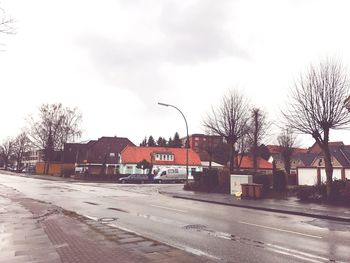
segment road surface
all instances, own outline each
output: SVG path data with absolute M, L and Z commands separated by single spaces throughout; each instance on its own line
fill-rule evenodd
M 97 220 L 103 218 L 114 219 L 113 224 L 117 227 L 154 239 L 199 255 L 204 255 L 218 261 L 227 262 L 350 262 L 350 224 L 340 222 L 240 208 L 173 198 L 159 194 L 160 189 L 182 187 L 181 185 L 122 185 L 107 183 L 82 183 L 44 180 L 0 174 L 0 184 L 16 189 L 30 198 L 45 201 Z

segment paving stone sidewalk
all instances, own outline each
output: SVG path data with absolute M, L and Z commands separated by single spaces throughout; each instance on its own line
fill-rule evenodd
M 145 262 L 169 262 L 214 262 L 209 259 L 201 256 L 197 256 L 159 242 L 116 228 L 111 222 L 112 218 L 99 221 L 87 218 L 65 210 L 50 204 L 26 198 L 15 190 L 0 185 L 0 262 L 9 263 L 86 263 Z

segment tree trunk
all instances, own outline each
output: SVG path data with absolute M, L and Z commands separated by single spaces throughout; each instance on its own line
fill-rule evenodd
M 332 182 L 333 170 L 333 166 L 331 160 L 331 156 L 329 148 L 329 143 L 328 145 L 329 139 L 329 130 L 328 128 L 324 128 L 324 137 L 323 141 L 317 140 L 319 141 L 316 140 L 322 150 L 324 157 L 325 164 L 326 178 L 327 178 L 326 183 L 327 195 L 327 199 L 329 200 L 331 199 L 333 194 L 332 191 Z
M 49 161 L 45 161 L 44 164 L 44 174 L 48 174 L 49 172 L 50 161 L 48 160 Z
M 288 157 L 283 158 L 285 159 L 284 162 L 285 160 L 284 166 L 285 164 L 285 168 L 286 176 L 285 174 L 286 180 L 286 185 L 288 185 L 289 178 L 291 167 L 291 159 Z
M 332 184 L 333 178 L 332 180 L 333 172 L 333 165 L 332 165 L 330 152 L 328 147 L 324 150 L 325 168 L 327 180 L 326 183 L 327 193 L 327 197 L 328 201 L 332 196 L 333 194 L 332 191 Z
M 257 170 L 257 156 L 258 138 L 258 129 L 259 123 L 258 121 L 259 113 L 258 111 L 254 111 L 254 132 L 253 145 L 252 150 L 253 150 L 252 154 L 253 160 L 253 169 L 255 173 Z
M 234 166 L 235 159 L 234 148 L 234 143 L 230 142 L 229 160 L 229 169 L 231 173 L 234 171 L 235 164 Z

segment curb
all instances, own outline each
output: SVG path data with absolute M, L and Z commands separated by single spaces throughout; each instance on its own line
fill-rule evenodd
M 350 222 L 350 218 L 335 216 L 323 214 L 315 214 L 304 212 L 298 211 L 284 210 L 280 209 L 270 208 L 240 204 L 235 204 L 222 202 L 213 200 L 209 200 L 203 199 L 184 196 L 169 193 L 163 192 L 158 192 L 161 194 L 165 194 L 170 195 L 174 198 L 204 202 L 208 203 L 224 205 L 229 206 L 240 207 L 250 209 L 260 210 L 265 211 L 279 213 L 295 215 L 309 217 L 321 219 L 325 219 L 343 222 Z

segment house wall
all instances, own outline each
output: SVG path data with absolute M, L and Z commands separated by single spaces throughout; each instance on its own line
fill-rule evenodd
M 325 164 L 324 159 L 323 157 L 319 157 L 317 158 L 312 162 L 311 166 L 316 167 L 324 167 Z M 333 165 L 333 167 L 342 167 L 342 166 L 338 161 L 338 160 L 333 157 L 331 157 L 331 161 Z M 321 165 L 318 164 L 320 163 Z
M 150 171 L 147 169 L 144 170 L 136 168 L 137 164 L 121 164 L 120 167 L 120 174 L 140 174 L 144 173 L 146 174 Z M 186 166 L 176 165 L 153 165 L 152 172 L 153 174 L 163 168 L 186 168 Z M 189 175 L 191 175 L 191 171 L 193 170 L 197 172 L 199 172 L 203 170 L 201 166 L 189 166 Z

